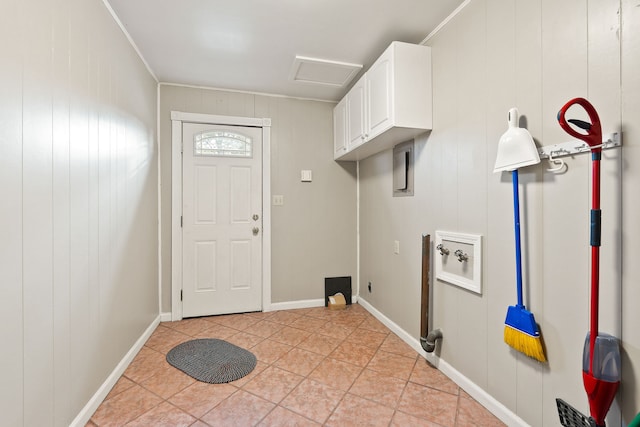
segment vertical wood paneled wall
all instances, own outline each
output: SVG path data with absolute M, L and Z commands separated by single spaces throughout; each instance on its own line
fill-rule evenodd
M 158 315 L 156 84 L 100 0 L 4 0 L 0 6 L 0 233 L 0 378 L 0 426 L 68 426 L 141 334 Z
M 588 327 L 590 260 L 589 250 L 590 156 L 586 154 L 567 159 L 568 170 L 559 174 L 547 171 L 548 162 L 521 170 L 520 187 L 525 276 L 525 301 L 540 325 L 550 363 L 542 365 L 508 348 L 502 337 L 507 306 L 515 303 L 515 276 L 511 182 L 508 174 L 492 174 L 499 138 L 507 128 L 507 110 L 516 105 L 539 147 L 572 139 L 557 124 L 556 113 L 571 97 L 587 97 L 599 111 L 604 132 L 623 131 L 623 149 L 604 151 L 602 165 L 603 238 L 601 252 L 600 329 L 622 338 L 623 383 L 609 420 L 611 426 L 629 422 L 640 410 L 640 316 L 636 301 L 640 301 L 640 264 L 633 258 L 640 251 L 637 190 L 640 186 L 640 72 L 640 33 L 633 30 L 640 25 L 639 1 L 473 0 L 428 42 L 433 52 L 433 132 L 416 140 L 415 197 L 391 199 L 391 154 L 386 152 L 360 163 L 361 225 L 361 289 L 366 300 L 416 338 L 419 331 L 420 234 L 443 230 L 483 234 L 483 291 L 481 297 L 441 281 L 434 281 L 434 326 L 444 331 L 440 357 L 532 426 L 559 426 L 555 397 L 561 397 L 588 414 L 588 408 L 581 375 L 582 346 Z M 401 255 L 392 255 L 392 240 L 401 240 Z M 368 294 L 364 285 L 373 282 L 373 292 Z

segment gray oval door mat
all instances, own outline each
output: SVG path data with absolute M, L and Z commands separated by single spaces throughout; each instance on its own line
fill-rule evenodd
M 227 383 L 243 377 L 250 373 L 255 368 L 257 361 L 255 355 L 248 351 L 223 340 L 215 339 L 196 339 L 179 344 L 168 352 L 166 358 L 167 362 L 194 378 L 200 381 L 214 384 Z

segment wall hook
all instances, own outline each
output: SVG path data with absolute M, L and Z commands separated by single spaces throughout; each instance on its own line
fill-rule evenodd
M 464 253 L 463 252 L 461 249 L 459 249 L 455 251 L 454 254 L 457 258 L 459 262 L 467 261 L 468 259 L 468 254 Z
M 549 158 L 556 166 L 548 171 L 556 171 L 561 169 L 562 162 L 556 160 L 560 157 L 589 152 L 596 148 L 600 148 L 604 150 L 621 147 L 622 143 L 621 139 L 622 137 L 621 132 L 613 132 L 615 133 L 603 134 L 602 143 L 603 144 L 591 147 L 580 141 L 572 140 L 557 144 L 540 147 L 538 151 L 540 159 Z
M 449 255 L 450 252 L 449 249 L 445 248 L 442 244 L 438 244 L 436 247 L 436 248 L 440 253 L 442 256 Z
M 558 154 L 561 152 L 557 151 L 551 151 L 548 156 L 549 160 L 549 162 L 553 165 L 555 166 L 548 168 L 547 167 L 547 171 L 553 172 L 557 172 L 560 171 L 565 167 L 565 163 L 563 159 L 554 158 L 554 153 Z
M 611 139 L 608 139 L 601 144 L 590 146 L 587 144 L 583 144 L 577 147 L 575 148 L 577 149 L 579 153 L 590 152 L 594 149 L 599 148 L 607 149 L 612 141 Z

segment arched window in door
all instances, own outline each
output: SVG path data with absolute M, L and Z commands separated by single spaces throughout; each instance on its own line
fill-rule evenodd
M 238 157 L 252 158 L 252 139 L 242 134 L 226 130 L 208 130 L 194 135 L 194 156 Z

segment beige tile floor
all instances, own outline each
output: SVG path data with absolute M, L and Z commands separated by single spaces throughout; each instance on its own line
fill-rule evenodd
M 501 422 L 417 353 L 359 305 L 355 304 L 342 311 L 331 311 L 323 307 L 306 309 L 206 317 L 160 324 L 93 416 L 87 426 L 256 426 L 504 426 Z M 227 384 L 208 384 L 197 381 L 168 364 L 165 358 L 167 352 L 177 344 L 196 338 L 219 338 L 248 349 L 257 356 L 257 368 L 248 376 Z

